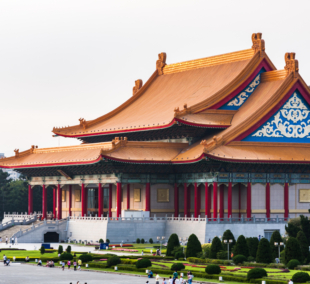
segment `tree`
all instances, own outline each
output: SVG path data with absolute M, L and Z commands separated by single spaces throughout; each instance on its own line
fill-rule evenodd
M 45 247 L 43 246 L 41 246 L 40 251 L 41 254 L 43 255 L 45 252 Z
M 297 233 L 302 229 L 300 227 L 290 222 L 289 221 L 288 226 L 285 226 L 285 229 L 287 233 L 290 236 L 288 237 L 292 237 L 296 238 L 297 237 Z
M 300 246 L 301 253 L 302 259 L 301 261 L 304 262 L 306 260 L 307 260 L 309 253 L 309 248 L 308 241 L 304 232 L 303 231 L 299 231 L 296 238 Z
M 233 240 L 232 243 L 229 244 L 229 247 L 230 251 L 233 251 L 233 247 L 235 246 L 236 242 L 235 238 L 231 231 L 229 229 L 227 230 L 223 233 L 222 244 L 225 249 L 227 247 L 227 243 L 225 245 L 224 240 L 227 240 L 228 243 L 229 240 Z
M 292 237 L 289 237 L 286 243 L 285 252 L 285 263 L 287 263 L 292 259 L 296 259 L 300 261 L 301 263 L 302 259 L 300 245 L 296 238 Z
M 173 252 L 175 248 L 176 247 L 180 247 L 179 239 L 178 235 L 174 233 L 175 234 L 172 234 L 169 238 L 167 245 L 167 249 L 166 254 L 168 256 L 173 256 Z
M 300 215 L 301 227 L 301 228 L 304 233 L 307 240 L 309 246 L 310 240 L 310 221 L 307 216 L 306 218 L 304 215 Z
M 274 244 L 276 241 L 279 245 L 281 241 L 282 243 L 283 241 L 283 240 L 281 236 L 279 231 L 277 230 L 273 232 L 271 237 L 270 240 L 270 245 L 272 253 L 273 259 L 278 258 L 279 256 L 278 246 L 275 246 Z M 285 248 L 282 246 L 280 246 L 280 252 Z
M 223 247 L 221 242 L 219 238 L 218 237 L 214 237 L 212 241 L 210 254 L 210 258 L 215 259 L 216 259 L 217 255 L 218 252 L 224 249 L 223 248 Z
M 244 255 L 246 257 L 250 256 L 249 255 L 249 250 L 245 237 L 242 235 L 240 235 L 237 240 L 236 245 L 234 247 L 233 251 L 234 255 Z
M 263 238 L 259 241 L 259 243 L 258 248 L 256 256 L 256 262 L 261 263 L 266 263 L 268 264 L 272 262 L 273 260 L 272 253 L 269 241 L 267 239 Z
M 63 246 L 61 245 L 59 245 L 58 250 L 58 254 L 62 254 L 63 252 Z
M 69 244 L 66 249 L 66 252 L 70 254 L 71 252 L 71 246 Z
M 257 237 L 248 237 L 250 238 L 246 238 L 247 243 L 249 250 L 249 256 L 256 258 L 257 249 L 258 249 L 259 242 Z
M 186 257 L 197 257 L 197 254 L 201 252 L 202 252 L 202 247 L 200 242 L 195 234 L 191 234 L 189 237 L 186 250 Z

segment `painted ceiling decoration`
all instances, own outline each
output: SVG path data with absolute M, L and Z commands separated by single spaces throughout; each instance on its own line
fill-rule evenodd
M 301 95 L 297 89 L 292 95 L 280 109 L 263 125 L 248 136 L 242 141 L 258 141 L 264 142 L 268 141 L 272 142 L 276 142 L 309 143 L 310 139 L 310 108 L 308 104 Z
M 231 100 L 220 108 L 220 109 L 231 110 L 238 110 L 245 102 L 254 91 L 260 83 L 260 74 L 266 71 L 265 70 L 263 67 L 251 83 L 241 92 L 237 95 Z

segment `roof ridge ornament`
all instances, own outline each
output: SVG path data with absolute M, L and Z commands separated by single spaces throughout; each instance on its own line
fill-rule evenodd
M 135 86 L 133 88 L 133 95 L 134 95 L 141 89 L 143 85 L 143 81 L 140 79 L 139 79 L 135 81 Z
M 19 150 L 20 149 L 16 149 L 14 150 L 15 154 L 15 157 L 19 157 L 19 153 L 20 155 Z
M 35 145 L 31 145 L 30 153 L 33 154 L 34 150 L 39 147 Z
M 158 72 L 158 75 L 163 75 L 163 68 L 165 67 L 166 63 L 166 53 L 162 52 L 163 53 L 158 54 L 158 60 L 156 62 L 156 68 Z
M 214 136 L 213 135 L 211 142 L 209 139 L 209 143 L 207 140 L 202 140 L 200 143 L 200 145 L 202 145 L 204 149 L 204 150 L 210 147 L 215 146 L 216 146 L 221 138 L 222 137 Z
M 299 70 L 299 67 L 298 60 L 295 59 L 295 53 L 291 52 L 292 53 L 285 53 L 285 63 L 286 63 L 285 67 L 284 67 L 288 74 L 292 73 L 294 74 L 294 78 L 297 78 L 297 74 Z
M 256 54 L 256 52 L 260 52 L 260 57 L 263 57 L 265 52 L 265 43 L 263 39 L 262 38 L 262 33 L 253 33 L 252 36 L 252 44 L 253 42 L 252 48 Z
M 116 148 L 117 144 L 118 145 L 121 147 L 125 147 L 128 141 L 127 137 L 114 137 L 116 138 L 112 140 L 112 149 Z
M 184 107 L 184 109 L 180 111 L 179 107 L 176 107 L 174 110 L 175 114 L 174 112 L 174 117 L 178 117 L 183 115 L 190 114 L 191 112 L 191 108 L 189 107 L 188 109 L 186 102 L 183 107 Z
M 79 120 L 80 124 L 80 126 L 84 127 L 82 128 L 85 129 L 87 128 L 87 122 L 84 118 L 80 118 Z

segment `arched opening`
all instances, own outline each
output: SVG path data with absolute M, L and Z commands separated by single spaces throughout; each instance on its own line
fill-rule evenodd
M 48 232 L 44 234 L 44 242 L 48 243 L 59 242 L 59 234 L 56 232 Z

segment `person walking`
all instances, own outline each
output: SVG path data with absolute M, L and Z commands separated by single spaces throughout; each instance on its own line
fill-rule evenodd
M 62 269 L 64 272 L 65 265 L 65 261 L 62 261 Z
M 4 266 L 6 264 L 7 258 L 5 254 L 4 253 L 3 258 Z
M 188 283 L 191 284 L 192 284 L 192 280 L 194 276 L 192 275 L 191 270 L 188 276 Z
M 11 238 L 12 245 L 14 245 L 14 237 Z
M 155 280 L 156 280 L 156 284 L 159 284 L 159 278 L 160 278 L 159 274 L 156 273 Z
M 82 270 L 81 269 L 82 262 L 80 258 L 78 261 L 78 270 Z
M 6 235 L 6 246 L 8 243 L 8 237 Z
M 173 284 L 176 282 L 174 281 L 178 278 L 178 274 L 176 269 L 175 272 L 173 274 Z
M 76 269 L 77 263 L 75 259 L 73 263 L 74 267 L 74 271 L 76 271 Z
M 70 259 L 69 261 L 68 259 L 67 266 L 68 264 L 68 269 L 70 269 L 71 263 Z

